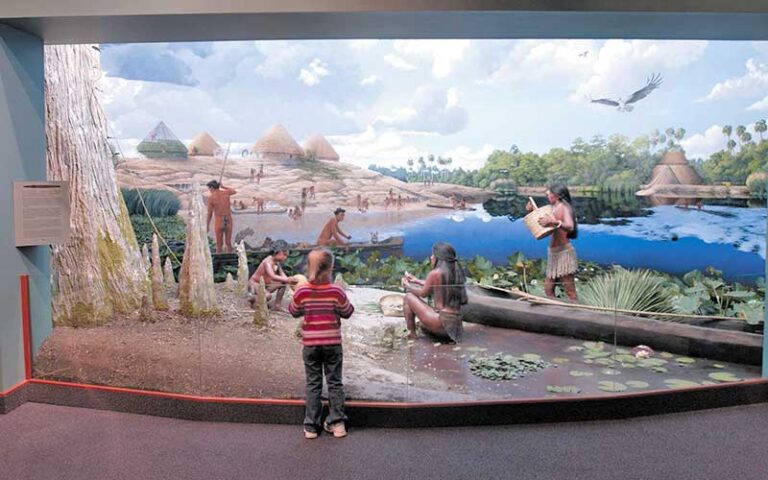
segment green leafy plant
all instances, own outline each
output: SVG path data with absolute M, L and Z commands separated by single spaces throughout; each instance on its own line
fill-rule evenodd
M 657 274 L 645 269 L 629 270 L 619 267 L 614 267 L 613 271 L 594 278 L 583 286 L 578 293 L 582 303 L 595 306 L 628 310 L 665 313 L 670 313 L 674 311 L 672 294 L 668 290 L 664 289 L 665 279 Z

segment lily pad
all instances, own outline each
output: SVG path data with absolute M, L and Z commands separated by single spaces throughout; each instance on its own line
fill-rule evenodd
M 729 372 L 716 372 L 708 375 L 710 379 L 716 380 L 720 382 L 733 382 L 743 380 Z
M 570 362 L 569 358 L 557 357 L 552 359 L 552 362 L 557 364 L 561 364 Z
M 606 368 L 601 370 L 601 373 L 605 375 L 610 375 L 612 376 L 621 374 L 621 371 L 614 369 L 610 368 Z
M 521 357 L 525 360 L 531 361 L 533 362 L 541 360 L 541 356 L 536 354 L 528 353 L 524 353 Z
M 675 360 L 680 364 L 691 364 L 695 363 L 695 359 L 688 357 L 679 357 Z
M 699 386 L 700 384 L 696 382 L 687 380 L 675 379 L 667 379 L 663 381 L 667 387 L 672 388 L 686 388 L 690 387 Z
M 610 366 L 614 364 L 615 362 L 609 358 L 599 358 L 595 360 L 595 363 L 607 366 Z
M 667 359 L 673 358 L 675 356 L 671 353 L 667 352 L 662 352 L 658 355 L 661 357 Z
M 651 367 L 651 370 L 658 373 L 668 373 L 668 369 L 665 367 L 657 366 L 653 366 L 655 367 Z
M 622 392 L 627 390 L 628 388 L 627 386 L 621 383 L 610 381 L 602 381 L 598 383 L 598 388 L 603 391 L 610 392 Z
M 585 371 L 574 370 L 569 372 L 570 375 L 576 377 L 583 377 L 591 376 L 595 375 L 591 372 Z
M 725 366 L 721 364 L 711 364 L 712 368 L 721 369 L 725 368 Z
M 657 358 L 647 358 L 639 361 L 639 365 L 643 367 L 659 367 L 667 364 L 669 362 L 663 359 Z
M 547 391 L 553 393 L 572 393 L 577 394 L 581 392 L 581 388 L 574 386 L 565 386 L 547 385 Z
M 571 352 L 580 352 L 585 350 L 584 347 L 576 345 L 577 346 L 571 346 L 567 348 L 566 347 L 566 351 Z
M 625 382 L 627 386 L 631 387 L 632 388 L 647 388 L 650 386 L 649 383 L 642 381 L 631 380 Z

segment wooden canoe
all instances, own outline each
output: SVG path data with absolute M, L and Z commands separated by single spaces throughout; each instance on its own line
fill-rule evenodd
M 247 214 L 259 215 L 266 214 L 284 214 L 287 212 L 287 208 L 273 208 L 269 209 L 266 209 L 262 211 L 258 211 L 254 209 L 232 210 L 232 214 L 238 215 Z
M 460 211 L 475 211 L 478 210 L 474 207 L 458 208 L 454 208 L 451 204 L 447 204 L 427 203 L 427 207 L 434 208 L 453 210 Z
M 462 308 L 463 321 L 504 328 L 508 328 L 540 333 L 573 337 L 587 340 L 613 342 L 615 337 L 616 343 L 627 346 L 647 345 L 654 349 L 678 354 L 751 365 L 761 365 L 763 336 L 759 334 L 693 325 L 687 323 L 664 321 L 645 317 L 582 309 L 559 305 L 531 302 L 509 291 L 472 286 L 468 288 L 469 303 Z
M 337 250 L 353 252 L 358 251 L 364 254 L 378 251 L 385 255 L 401 254 L 403 248 L 404 240 L 402 236 L 393 236 L 376 243 L 351 243 L 344 247 L 329 247 L 333 250 Z M 221 253 L 212 255 L 213 270 L 216 271 L 225 266 L 232 266 L 236 268 L 238 260 L 236 253 Z M 258 248 L 254 249 L 247 249 L 246 253 L 249 260 L 260 261 L 269 254 L 269 249 L 265 248 Z M 292 253 L 296 252 L 303 255 L 308 253 L 317 246 L 313 245 L 303 247 L 293 246 L 289 246 L 290 252 Z

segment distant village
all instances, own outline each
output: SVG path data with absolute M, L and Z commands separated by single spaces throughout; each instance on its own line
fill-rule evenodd
M 319 160 L 339 162 L 340 156 L 323 135 L 317 134 L 307 139 L 302 148 L 283 125 L 277 124 L 272 127 L 248 149 L 238 153 L 244 156 L 252 155 L 262 160 L 281 160 L 297 158 L 307 158 Z M 188 146 L 181 142 L 178 138 L 164 122 L 160 121 L 137 146 L 137 151 L 146 158 L 157 159 L 185 159 L 192 156 L 222 157 L 236 152 L 229 152 L 224 148 L 207 132 L 202 132 L 195 136 Z

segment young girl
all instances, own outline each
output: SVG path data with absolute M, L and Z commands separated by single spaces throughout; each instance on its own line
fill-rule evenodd
M 354 310 L 343 289 L 331 282 L 334 258 L 330 250 L 318 248 L 311 251 L 308 256 L 308 284 L 301 285 L 295 292 L 288 311 L 295 317 L 304 316 L 302 328 L 303 346 L 302 354 L 306 372 L 306 410 L 304 424 L 304 438 L 312 439 L 317 438 L 320 427 L 338 439 L 346 436 L 342 374 L 343 357 L 341 339 L 340 318 L 350 318 Z M 321 398 L 323 373 L 325 373 L 329 397 L 329 415 L 322 425 L 322 407 Z

